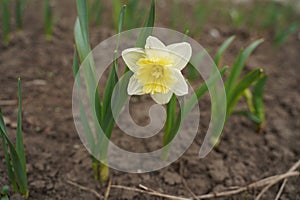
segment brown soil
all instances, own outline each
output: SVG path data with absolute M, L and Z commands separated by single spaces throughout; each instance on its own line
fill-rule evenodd
M 23 109 L 24 119 L 23 124 L 25 145 L 27 156 L 30 199 L 34 200 L 47 199 L 97 199 L 92 193 L 84 191 L 67 183 L 66 180 L 72 180 L 86 187 L 97 190 L 100 194 L 104 195 L 107 185 L 94 181 L 92 174 L 90 156 L 82 145 L 74 127 L 71 109 L 71 96 L 73 83 L 72 70 L 73 40 L 73 26 L 76 15 L 76 11 L 74 1 L 56 1 L 55 12 L 60 18 L 55 29 L 53 40 L 49 42 L 45 41 L 42 28 L 43 24 L 41 19 L 40 2 L 30 2 L 25 11 L 24 30 L 21 34 L 14 34 L 11 43 L 8 47 L 0 46 L 0 100 L 15 100 L 17 92 L 17 76 L 22 77 Z M 180 159 L 168 167 L 158 171 L 142 174 L 132 174 L 111 170 L 112 183 L 126 186 L 135 187 L 141 184 L 162 192 L 179 196 L 192 197 L 183 183 L 183 178 L 191 190 L 197 195 L 224 190 L 232 186 L 241 186 L 268 176 L 286 172 L 299 158 L 300 152 L 300 109 L 299 74 L 300 40 L 294 35 L 281 47 L 275 50 L 267 34 L 265 34 L 266 41 L 253 55 L 246 66 L 247 70 L 262 66 L 269 76 L 266 89 L 265 99 L 267 114 L 267 124 L 263 134 L 256 133 L 252 124 L 244 118 L 233 116 L 226 125 L 219 146 L 215 149 L 204 159 L 198 159 L 198 152 L 210 116 L 209 99 L 204 99 L 201 103 L 201 117 L 200 131 L 194 143 Z M 230 64 L 240 48 L 244 47 L 259 36 L 250 32 L 219 26 L 214 27 L 206 26 L 199 41 L 202 45 L 214 52 L 224 40 L 233 34 L 237 34 L 237 39 L 224 57 L 224 64 Z M 112 188 L 108 199 L 161 199 L 149 195 Z M 300 180 L 299 177 L 289 179 L 281 199 L 300 200 Z M 104 20 L 105 24 L 98 28 L 91 28 L 91 38 L 95 45 L 110 36 L 114 33 L 108 20 Z M 17 105 L 2 106 L 4 114 L 11 122 L 8 131 L 13 134 L 17 110 Z M 0 186 L 9 184 L 2 151 L 0 151 Z M 223 199 L 251 199 L 260 191 L 256 190 Z M 216 39 L 209 35 L 210 28 L 219 28 L 222 37 Z M 279 186 L 274 186 L 264 197 L 264 199 L 273 199 Z M 158 18 L 163 18 L 165 12 L 159 5 Z M 109 18 L 111 13 L 108 9 L 104 14 L 104 18 Z M 19 199 L 15 194 L 12 199 Z M 161 22 L 160 26 L 168 26 Z M 159 145 L 159 141 L 151 145 Z M 143 144 L 151 146 L 148 142 Z

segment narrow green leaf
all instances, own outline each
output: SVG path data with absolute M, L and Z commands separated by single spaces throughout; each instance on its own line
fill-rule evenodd
M 26 169 L 24 168 L 20 158 L 17 152 L 16 151 L 14 146 L 6 134 L 3 134 L 8 144 L 10 152 L 13 169 L 14 169 L 15 177 L 17 180 L 19 186 L 20 192 L 26 196 L 28 195 L 27 182 L 27 180 Z
M 198 100 L 208 91 L 208 87 L 213 85 L 218 79 L 219 81 L 219 74 L 214 74 L 216 75 L 212 75 L 211 78 L 208 79 L 206 83 L 204 83 L 198 88 L 195 91 L 196 98 L 192 97 L 184 104 L 182 116 L 183 116 L 184 119 L 187 115 L 193 108 L 197 103 Z M 223 67 L 220 71 L 220 75 L 223 76 L 226 71 L 229 68 L 227 67 Z
M 95 74 L 94 62 L 92 57 L 91 55 L 86 63 L 85 61 L 84 74 L 86 86 L 88 89 L 88 96 L 91 102 L 91 96 L 92 98 L 94 92 L 96 92 L 95 98 L 95 107 L 98 120 L 102 119 L 101 118 L 102 107 L 101 106 L 99 93 L 98 86 L 96 90 L 97 91 L 91 91 L 91 86 L 95 85 L 96 79 Z M 90 46 L 87 40 L 86 41 L 83 35 L 83 31 L 80 24 L 79 19 L 78 17 L 75 23 L 74 32 L 75 42 L 79 58 L 79 59 L 82 63 L 87 57 L 91 51 Z M 85 32 L 89 32 L 86 29 Z
M 232 36 L 226 40 L 221 46 L 218 50 L 215 56 L 214 60 L 217 67 L 220 67 L 222 57 L 227 48 L 228 48 L 235 38 L 235 36 Z
M 118 30 L 119 18 L 120 17 L 118 17 L 121 10 L 122 4 L 121 5 L 121 0 L 112 0 L 113 13 L 113 17 L 114 25 L 116 31 Z
M 106 131 L 106 126 L 113 126 L 114 124 L 114 120 L 112 115 L 111 106 L 111 100 L 113 91 L 118 81 L 118 76 L 117 72 L 118 70 L 117 59 L 117 55 L 120 37 L 120 34 L 122 30 L 124 19 L 126 8 L 126 6 L 123 6 L 120 12 L 119 16 L 118 35 L 116 48 L 114 54 L 114 60 L 112 66 L 112 68 L 109 74 L 105 89 L 104 88 L 103 99 L 103 112 L 104 120 L 108 122 L 103 123 L 105 128 L 105 133 L 109 134 L 111 134 Z
M 26 162 L 24 146 L 23 142 L 22 127 L 22 102 L 21 85 L 21 81 L 19 77 L 18 82 L 18 115 L 17 124 L 16 141 L 16 150 L 20 158 L 20 160 L 22 164 L 24 169 L 26 170 Z
M 80 110 L 80 119 L 83 125 L 87 139 L 88 144 L 93 153 L 94 153 L 95 144 L 94 139 L 87 115 L 86 115 L 83 103 L 82 103 L 81 99 L 78 99 Z M 77 90 L 80 90 L 80 77 L 77 73 L 79 72 L 79 62 L 77 53 L 75 48 L 74 47 L 73 65 L 73 73 L 75 80 L 77 88 Z M 96 172 L 95 174 L 97 174 Z
M 25 0 L 16 0 L 16 5 L 15 7 L 16 11 L 15 9 L 16 19 L 15 17 L 17 27 L 20 31 L 21 30 L 23 26 L 22 22 L 23 12 L 25 4 Z
M 2 20 L 3 22 L 2 26 L 3 32 L 3 41 L 4 45 L 8 45 L 10 40 L 10 33 L 11 29 L 10 24 L 10 0 L 1 0 L 2 14 Z
M 248 111 L 240 110 L 236 110 L 238 111 L 233 111 L 232 114 L 240 115 L 244 116 L 254 122 L 258 124 L 260 124 L 262 122 L 260 118 L 259 118 L 254 114 Z
M 8 194 L 9 190 L 9 186 L 8 185 L 4 185 L 2 188 L 0 193 L 3 195 L 4 195 Z
M 262 69 L 256 69 L 246 75 L 237 85 L 232 91 L 231 95 L 229 96 L 227 96 L 227 117 L 229 117 L 235 106 L 241 95 L 243 94 L 244 90 L 251 86 L 253 83 L 259 79 L 262 73 Z
M 88 18 L 87 7 L 86 0 L 76 0 L 76 5 L 78 14 L 79 24 L 80 22 L 81 31 L 83 39 L 86 43 L 87 44 L 89 44 L 89 33 L 88 22 Z
M 3 118 L 1 108 L 0 111 L 0 130 L 2 141 L 3 150 L 6 164 L 7 169 L 9 178 L 11 183 L 13 187 L 14 192 L 17 192 L 18 190 L 17 182 L 16 182 L 14 174 L 12 165 L 11 164 L 11 159 L 10 154 L 9 154 L 7 145 L 5 136 L 3 135 L 8 133 L 6 133 L 6 131 L 5 124 Z
M 49 0 L 44 0 L 44 27 L 47 40 L 50 40 L 52 36 L 53 24 L 52 14 L 52 10 Z
M 245 97 L 248 107 L 248 108 L 251 113 L 255 113 L 255 109 L 253 103 L 253 96 L 250 90 L 250 88 L 248 88 L 244 90 L 243 95 Z
M 141 32 L 138 38 L 136 43 L 136 47 L 138 47 L 143 48 L 145 45 L 147 37 L 151 35 L 153 30 L 155 19 L 155 9 L 156 1 L 154 0 L 152 0 L 151 5 L 149 12 L 149 13 L 146 19 L 143 27 L 144 27 L 141 31 Z
M 83 62 L 84 60 L 90 52 L 91 51 L 90 46 L 87 40 L 85 40 L 83 33 L 83 29 L 81 27 L 80 22 L 78 17 L 75 23 L 74 32 L 75 42 L 79 57 L 80 61 Z
M 298 22 L 291 24 L 287 29 L 281 30 L 280 30 L 276 33 L 275 40 L 276 45 L 278 46 L 282 44 L 287 40 L 288 36 L 296 32 L 298 29 L 300 25 L 300 23 Z
M 263 39 L 259 39 L 261 40 L 257 40 L 250 45 L 243 51 L 241 51 L 237 58 L 225 83 L 226 94 L 229 96 L 231 96 L 232 89 L 236 86 L 236 82 L 240 75 L 243 69 L 248 58 L 257 46 L 263 42 Z
M 90 105 L 95 105 L 96 116 L 92 115 L 94 124 L 96 128 L 96 132 L 99 133 L 101 132 L 96 124 L 100 124 L 102 126 L 101 120 L 102 118 L 102 107 L 100 99 L 99 90 L 96 81 L 96 77 L 94 60 L 92 55 L 88 56 L 91 51 L 89 40 L 89 35 L 88 18 L 86 0 L 76 0 L 76 4 L 78 13 L 78 17 L 75 24 L 74 31 L 75 42 L 80 62 L 85 64 L 83 71 L 83 75 L 88 95 Z M 89 59 L 86 62 L 85 59 Z M 93 96 L 96 99 L 92 99 Z
M 119 48 L 120 37 L 120 34 L 122 31 L 123 26 L 125 17 L 126 9 L 126 5 L 123 5 L 119 15 L 119 19 L 118 30 L 118 39 L 116 49 L 117 52 Z
M 76 48 L 74 48 L 73 57 L 73 75 L 75 79 L 79 70 L 79 66 L 80 68 L 79 63 L 79 59 L 77 53 Z
M 175 125 L 176 119 L 176 111 L 177 103 L 176 105 L 177 99 L 176 97 L 173 93 L 173 97 L 172 95 L 171 99 L 167 105 L 167 116 L 165 124 L 164 137 L 163 146 L 164 146 L 169 143 L 171 136 L 171 131 L 174 125 Z
M 28 196 L 27 181 L 27 177 L 26 170 L 23 166 L 22 162 L 13 144 L 10 140 L 7 134 L 4 122 L 2 116 L 2 112 L 0 109 L 0 131 L 3 138 L 7 143 L 10 153 L 10 160 L 12 165 L 10 166 L 14 173 L 15 173 L 14 177 L 17 182 L 21 193 L 25 195 L 25 197 Z
M 9 200 L 9 198 L 7 195 L 3 197 L 1 197 L 1 200 Z
M 263 99 L 263 95 L 265 86 L 267 79 L 267 75 L 264 75 L 258 80 L 254 86 L 253 91 L 253 103 L 255 110 L 255 114 L 261 121 L 262 124 L 265 120 L 264 104 Z
M 206 51 L 203 51 L 199 52 L 195 57 L 194 55 L 191 59 L 191 62 L 189 62 L 187 66 L 188 72 L 188 76 L 189 80 L 194 81 L 192 80 L 196 80 L 199 76 L 199 73 L 197 69 L 190 63 L 192 63 L 198 65 L 200 64 L 205 55 L 207 55 L 207 52 Z
M 139 27 L 142 25 L 143 19 L 142 15 L 139 14 L 145 12 L 145 9 L 144 8 L 140 6 L 140 7 L 138 6 L 141 1 L 131 0 L 127 0 L 126 2 L 127 7 L 126 18 L 126 27 L 127 29 L 131 29 Z
M 101 0 L 95 0 L 93 6 L 94 10 L 93 11 L 95 19 L 95 22 L 97 26 L 99 26 L 101 22 L 101 17 L 103 16 L 101 16 L 103 8 L 102 10 L 102 7 Z

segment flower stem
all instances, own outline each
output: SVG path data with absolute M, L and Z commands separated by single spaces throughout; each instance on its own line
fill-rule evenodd
M 109 167 L 106 165 L 102 163 L 100 163 L 100 181 L 103 182 L 107 182 L 109 178 Z
M 93 157 L 92 158 L 92 166 L 94 178 L 95 180 L 99 180 L 99 161 L 97 160 Z

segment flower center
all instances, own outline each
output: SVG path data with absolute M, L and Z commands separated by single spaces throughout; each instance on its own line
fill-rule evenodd
M 164 70 L 162 66 L 158 65 L 154 65 L 152 71 L 152 73 L 151 73 L 154 78 L 158 79 L 162 77 L 163 77 L 164 73 Z
M 136 74 L 136 77 L 143 86 L 143 92 L 149 94 L 155 94 L 160 93 L 164 94 L 169 92 L 170 85 L 174 83 L 174 79 L 172 77 L 172 72 L 167 68 L 164 66 L 172 64 L 168 61 L 170 60 L 155 59 L 141 58 L 141 59 L 136 62 L 138 63 L 136 63 L 139 67 Z

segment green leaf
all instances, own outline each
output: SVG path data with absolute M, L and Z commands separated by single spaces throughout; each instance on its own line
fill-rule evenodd
M 136 47 L 138 47 L 143 48 L 145 45 L 147 37 L 151 35 L 153 30 L 155 19 L 155 9 L 156 1 L 154 0 L 152 0 L 151 5 L 149 12 L 149 13 L 146 19 L 143 27 L 144 27 L 141 31 L 141 33 L 140 33 L 136 43 Z
M 112 0 L 113 12 L 113 16 L 114 26 L 116 30 L 118 30 L 119 18 L 120 17 L 118 17 L 121 10 L 122 4 L 121 5 L 121 0 Z
M 17 125 L 16 142 L 16 150 L 20 158 L 20 160 L 22 164 L 24 169 L 26 170 L 26 162 L 24 146 L 23 142 L 22 129 L 22 102 L 21 85 L 21 81 L 19 77 L 18 82 L 18 114 Z
M 191 63 L 190 61 L 187 66 L 188 72 L 188 76 L 191 81 L 195 80 L 199 77 L 199 73 L 197 69 L 192 65 L 192 63 L 198 65 L 200 64 L 205 55 L 207 55 L 207 52 L 206 51 L 203 51 L 199 52 L 195 57 L 194 55 L 191 59 Z
M 120 37 L 120 33 L 121 33 L 124 20 L 125 11 L 127 6 L 123 6 L 120 12 L 119 18 L 118 33 L 118 39 L 116 49 L 114 53 L 114 60 L 112 66 L 112 68 L 109 74 L 105 89 L 104 88 L 103 99 L 103 112 L 104 120 L 105 120 L 103 124 L 105 133 L 110 135 L 110 133 L 106 131 L 107 126 L 113 126 L 114 124 L 114 120 L 112 115 L 111 106 L 111 100 L 113 91 L 118 81 L 118 77 L 117 70 L 118 72 L 117 58 L 117 54 L 119 43 Z
M 248 58 L 257 46 L 263 42 L 263 39 L 261 39 L 254 42 L 250 45 L 243 51 L 240 52 L 237 58 L 225 83 L 225 87 L 227 96 L 231 96 L 232 89 L 237 85 L 236 82 L 240 75 L 243 69 Z
M 78 99 L 79 104 L 80 108 L 80 118 L 84 128 L 87 138 L 88 144 L 91 150 L 93 151 L 95 144 L 92 132 L 89 124 L 89 120 L 88 120 L 85 112 L 83 103 L 82 103 L 81 99 Z M 80 82 L 80 77 L 77 73 L 79 72 L 79 62 L 76 50 L 74 47 L 73 65 L 73 73 L 77 88 L 77 90 L 80 90 L 80 85 L 79 80 Z
M 288 36 L 296 32 L 298 29 L 300 25 L 300 23 L 298 22 L 291 24 L 287 29 L 280 30 L 276 33 L 275 40 L 276 45 L 278 46 L 282 44 L 287 40 Z
M 184 104 L 182 116 L 183 116 L 183 118 L 187 116 L 187 115 L 193 108 L 197 103 L 200 98 L 208 91 L 208 87 L 209 87 L 216 83 L 215 82 L 219 80 L 219 74 L 214 74 L 204 83 L 198 88 L 195 91 L 196 98 L 192 97 Z M 220 71 L 220 75 L 223 76 L 226 71 L 229 68 L 227 67 L 223 67 Z
M 254 86 L 253 91 L 253 103 L 255 110 L 255 114 L 261 121 L 262 124 L 265 120 L 263 96 L 265 86 L 267 79 L 267 75 L 263 75 L 256 83 Z
M 120 34 L 122 31 L 123 26 L 125 17 L 126 9 L 126 5 L 123 5 L 119 15 L 119 19 L 118 30 L 118 39 L 116 49 L 116 51 L 118 51 L 120 38 Z
M 93 6 L 94 10 L 93 8 L 93 12 L 95 17 L 95 22 L 97 26 L 100 25 L 101 21 L 102 6 L 101 1 L 102 0 L 95 0 Z
M 15 177 L 17 180 L 20 190 L 20 192 L 26 196 L 28 195 L 27 184 L 27 180 L 26 169 L 24 168 L 20 158 L 12 143 L 9 139 L 7 135 L 8 134 L 3 134 L 8 144 L 10 152 L 12 165 L 14 170 L 15 176 Z
M 255 113 L 255 109 L 253 103 L 253 96 L 250 90 L 250 88 L 248 88 L 244 90 L 243 95 L 245 98 L 247 103 L 248 109 L 251 113 Z
M 176 111 L 177 103 L 176 105 L 177 100 L 175 95 L 173 93 L 173 97 L 172 95 L 171 99 L 167 105 L 167 116 L 166 120 L 165 125 L 164 137 L 163 146 L 167 145 L 171 140 L 171 131 L 174 125 L 175 125 L 176 119 Z
M 221 46 L 218 50 L 215 56 L 214 60 L 217 67 L 220 67 L 221 61 L 221 59 L 223 55 L 227 48 L 228 48 L 235 38 L 235 36 L 232 36 L 226 40 Z
M 263 71 L 261 70 L 263 69 L 256 69 L 249 73 L 240 81 L 239 82 L 236 87 L 232 89 L 232 91 L 231 95 L 227 96 L 227 118 L 229 117 L 241 95 L 242 95 L 246 88 L 247 89 L 249 87 L 256 81 L 260 78 Z
M 9 190 L 9 186 L 8 185 L 4 185 L 1 190 L 1 194 L 5 195 L 8 194 Z
M 85 63 L 84 61 L 85 66 L 83 71 L 88 94 L 87 94 L 89 98 L 90 102 L 92 102 L 91 96 L 92 97 L 94 92 L 96 92 L 95 97 L 95 106 L 98 122 L 101 118 L 102 108 L 101 106 L 99 92 L 98 88 L 97 86 L 96 91 L 91 91 L 91 87 L 96 84 L 96 81 L 94 63 L 92 55 L 88 56 L 91 51 L 90 46 L 87 40 L 86 41 L 83 35 L 83 31 L 79 22 L 79 18 L 78 17 L 75 23 L 74 34 L 75 38 L 75 42 L 80 61 L 83 62 L 87 57 L 88 59 Z M 87 30 L 84 32 L 88 32 Z
M 80 68 L 79 63 L 79 59 L 77 53 L 76 48 L 74 48 L 73 57 L 73 75 L 75 79 L 79 70 L 79 66 Z
M 127 29 L 131 29 L 139 27 L 142 25 L 143 17 L 138 13 L 144 13 L 146 9 L 138 5 L 142 1 L 131 0 L 127 0 L 126 3 L 127 8 L 126 17 L 126 27 Z
M 9 200 L 9 197 L 7 196 L 3 196 L 5 197 L 1 197 L 1 200 Z
M 78 17 L 75 23 L 74 32 L 75 42 L 79 57 L 80 61 L 83 62 L 84 60 L 91 51 L 90 44 L 89 46 L 88 39 L 87 41 L 84 37 L 83 30 L 81 27 L 80 21 Z
M 248 111 L 239 110 L 237 111 L 233 111 L 232 114 L 240 115 L 244 116 L 254 122 L 258 124 L 262 123 L 261 119 L 260 119 L 254 114 Z
M 14 174 L 14 178 L 18 184 L 19 188 L 21 193 L 25 195 L 25 197 L 28 197 L 27 180 L 26 168 L 23 167 L 23 164 L 13 144 L 10 140 L 8 136 L 6 131 L 4 122 L 2 116 L 2 112 L 0 109 L 0 130 L 3 140 L 5 140 L 7 144 L 9 149 L 10 155 L 9 160 L 10 158 L 9 164 L 11 161 L 11 166 L 10 166 Z
M 3 150 L 6 164 L 7 169 L 9 178 L 11 183 L 13 187 L 14 192 L 17 192 L 18 190 L 17 181 L 16 183 L 15 176 L 13 170 L 13 168 L 11 164 L 11 159 L 10 155 L 8 151 L 8 148 L 5 136 L 3 135 L 6 134 L 7 134 L 6 131 L 5 123 L 4 122 L 1 109 L 0 110 L 0 130 L 2 141 Z
M 23 13 L 25 5 L 25 0 L 16 0 L 15 12 L 16 16 L 15 18 L 16 24 L 18 29 L 21 30 L 23 26 L 22 21 Z
M 2 21 L 3 37 L 3 41 L 4 45 L 8 45 L 10 40 L 10 33 L 11 29 L 10 24 L 10 0 L 1 0 L 2 16 Z
M 44 0 L 44 26 L 46 37 L 49 41 L 50 40 L 52 36 L 53 22 L 52 10 L 49 0 Z
M 77 6 L 78 17 L 81 29 L 81 32 L 83 39 L 86 43 L 86 45 L 89 44 L 89 33 L 88 22 L 88 18 L 87 7 L 86 0 L 76 0 L 76 8 Z

